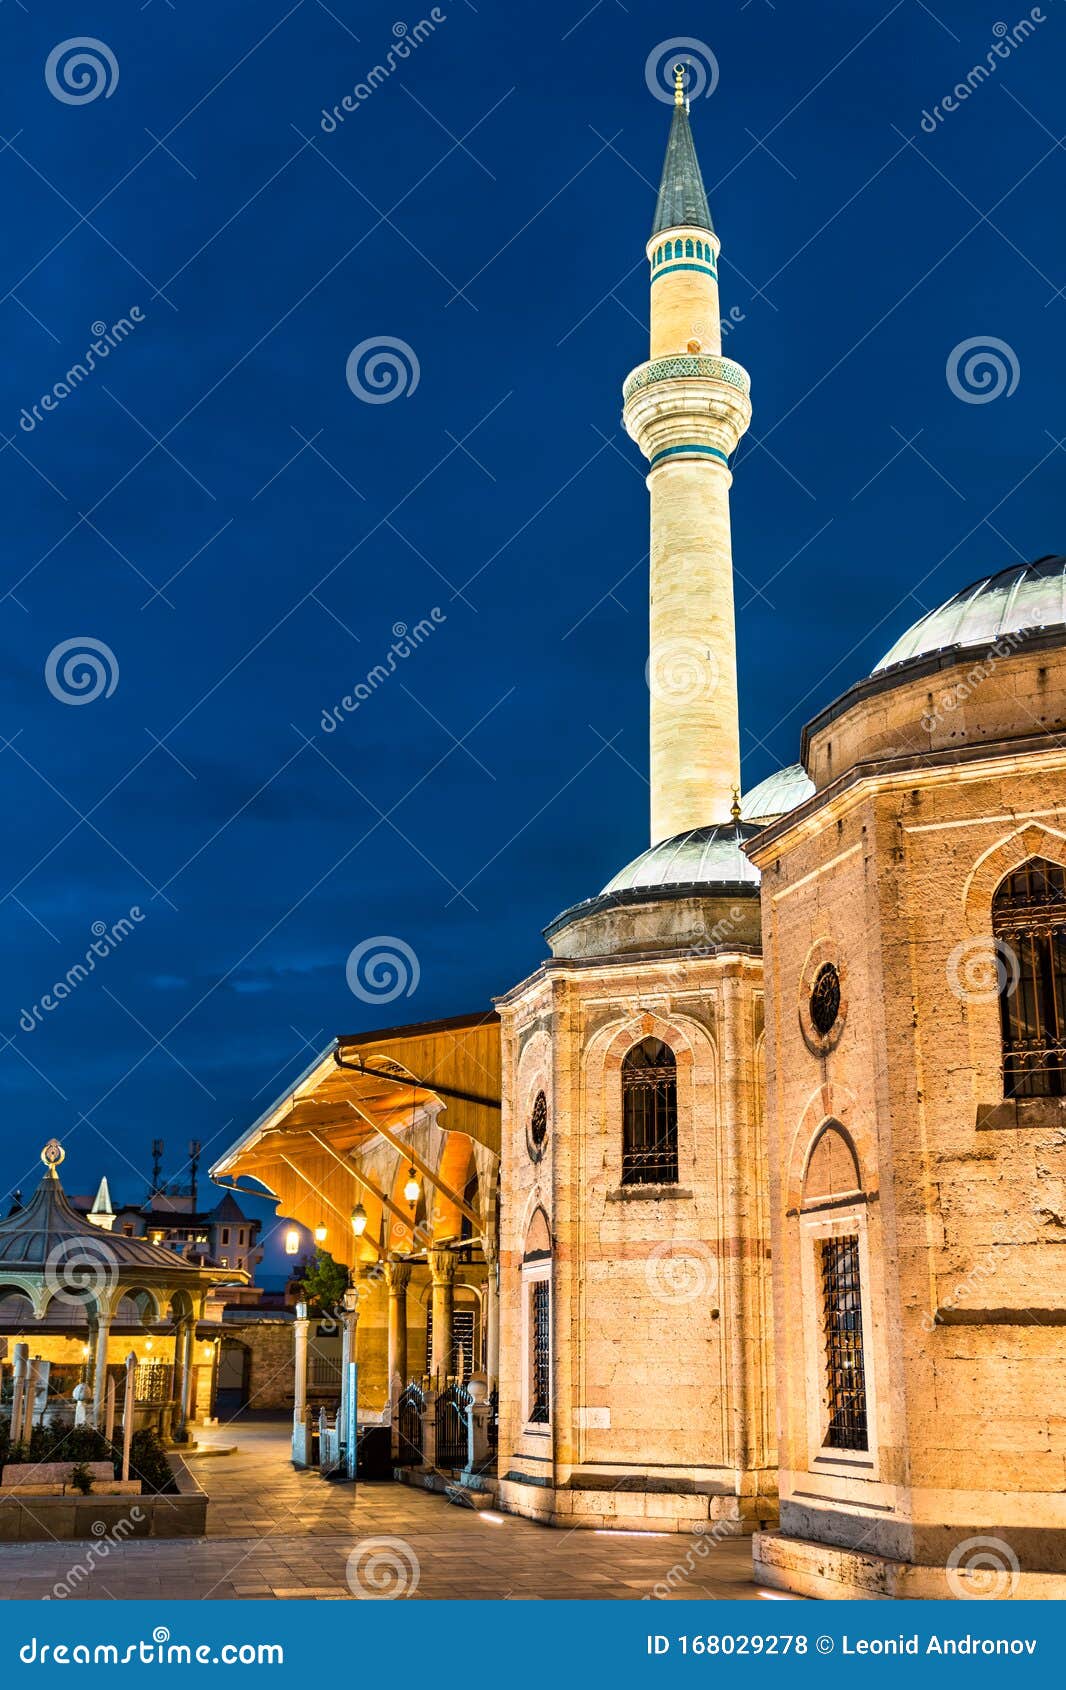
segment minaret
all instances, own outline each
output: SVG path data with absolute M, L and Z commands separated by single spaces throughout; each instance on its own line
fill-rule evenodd
M 729 821 L 740 778 L 739 734 L 729 495 L 732 478 L 728 461 L 750 421 L 749 377 L 739 365 L 722 357 L 717 267 L 720 244 L 713 227 L 690 128 L 682 65 L 675 66 L 675 102 L 652 235 L 646 249 L 651 269 L 651 358 L 630 374 L 623 388 L 625 426 L 650 463 L 650 649 L 648 672 L 651 718 L 651 844 L 695 828 Z

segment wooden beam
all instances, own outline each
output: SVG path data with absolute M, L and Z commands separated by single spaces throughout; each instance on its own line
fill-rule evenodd
M 348 1172 L 351 1177 L 367 1190 L 396 1218 L 409 1230 L 413 1232 L 414 1221 L 411 1213 L 405 1213 L 381 1190 L 370 1180 L 360 1172 L 349 1158 L 342 1156 L 316 1134 L 312 1132 L 309 1136 L 313 1139 Z
M 480 1234 L 482 1227 L 481 1219 L 465 1200 L 444 1182 L 410 1145 L 348 1099 L 348 1106 L 404 1157 L 449 1201 L 466 1217 Z
M 455 1087 L 435 1079 L 426 1080 L 404 1073 L 392 1073 L 369 1067 L 361 1060 L 355 1063 L 345 1061 L 337 1050 L 333 1050 L 334 1064 L 339 1068 L 383 1080 L 417 1092 L 447 1097 L 492 1109 L 502 1109 L 501 1100 Z
M 286 1156 L 280 1158 L 300 1179 L 304 1181 L 329 1208 L 341 1218 L 344 1228 L 350 1231 L 350 1216 L 346 1216 L 314 1183 L 301 1169 Z M 361 1236 L 373 1247 L 379 1260 L 384 1258 L 383 1248 L 373 1236 L 365 1231 Z

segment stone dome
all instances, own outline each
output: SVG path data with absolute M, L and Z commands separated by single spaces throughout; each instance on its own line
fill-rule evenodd
M 797 763 L 776 771 L 750 790 L 741 800 L 741 820 L 745 822 L 768 822 L 777 819 L 796 807 L 815 792 L 814 785 L 801 764 Z
M 759 887 L 759 873 L 744 854 L 742 845 L 761 830 L 751 823 L 731 822 L 692 830 L 662 841 L 648 849 L 621 870 L 604 888 L 599 897 L 607 898 L 621 894 L 654 896 L 658 891 L 668 896 L 680 888 L 709 888 L 725 885 Z
M 1066 627 L 1066 556 L 1048 555 L 1028 564 L 1013 565 L 967 586 L 913 624 L 895 643 L 871 672 L 877 675 L 897 665 L 950 648 L 988 647 L 1007 635 Z

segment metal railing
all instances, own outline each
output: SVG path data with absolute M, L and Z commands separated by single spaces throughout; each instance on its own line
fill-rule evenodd
M 421 1465 L 423 1457 L 423 1414 L 425 1406 L 425 1398 L 421 1386 L 411 1381 L 400 1395 L 397 1403 L 398 1449 L 397 1460 L 400 1465 Z
M 467 1411 L 471 1402 L 471 1393 L 464 1385 L 453 1383 L 438 1392 L 436 1407 L 436 1464 L 440 1469 L 461 1470 L 467 1466 L 469 1445 Z

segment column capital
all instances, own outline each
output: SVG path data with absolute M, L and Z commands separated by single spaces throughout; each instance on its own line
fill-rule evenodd
M 391 1295 L 397 1296 L 406 1291 L 410 1281 L 413 1264 L 405 1258 L 399 1257 L 391 1257 L 383 1263 L 383 1272 L 386 1284 Z
M 457 1262 L 456 1253 L 449 1247 L 428 1249 L 427 1256 L 434 1284 L 453 1283 L 455 1278 Z

